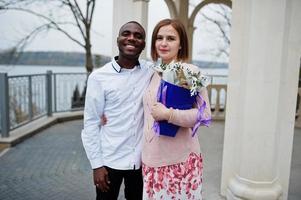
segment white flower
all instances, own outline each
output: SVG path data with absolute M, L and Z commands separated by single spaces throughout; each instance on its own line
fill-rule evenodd
M 190 90 L 191 96 L 193 96 L 197 94 L 198 90 L 202 87 L 206 87 L 208 86 L 210 81 L 208 76 L 202 75 L 200 71 L 196 72 L 191 71 L 189 68 L 183 66 L 181 62 L 176 62 L 172 61 L 172 62 L 168 64 L 163 64 L 160 59 L 154 67 L 155 70 L 162 74 L 162 79 L 166 81 L 175 85 L 182 86 L 181 83 L 184 81 L 182 80 L 184 77 L 184 80 Z M 185 84 L 185 88 L 187 87 Z

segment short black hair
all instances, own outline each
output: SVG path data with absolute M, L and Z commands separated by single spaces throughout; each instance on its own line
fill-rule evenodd
M 120 32 L 125 25 L 132 23 L 134 23 L 141 27 L 142 31 L 143 29 L 144 37 L 146 37 L 146 33 L 144 28 L 139 22 L 135 21 L 130 21 L 128 22 L 127 22 L 121 26 L 119 30 L 119 34 L 117 35 L 120 35 Z

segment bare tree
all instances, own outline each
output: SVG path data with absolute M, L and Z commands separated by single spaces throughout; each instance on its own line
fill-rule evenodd
M 0 12 L 16 11 L 23 12 L 30 14 L 37 17 L 42 20 L 42 24 L 36 27 L 18 42 L 15 49 L 21 49 L 27 44 L 34 39 L 37 35 L 43 31 L 47 31 L 51 29 L 56 30 L 64 34 L 68 38 L 83 48 L 84 48 L 86 57 L 86 62 L 85 66 L 88 73 L 92 72 L 93 68 L 93 60 L 91 48 L 91 27 L 95 8 L 96 0 L 84 0 L 80 1 L 76 0 L 51 0 L 53 1 L 45 0 L 0 0 Z M 64 21 L 60 19 L 55 18 L 58 9 L 66 11 L 72 17 L 71 21 Z M 44 13 L 33 8 L 35 4 L 40 4 L 48 5 L 55 8 L 50 11 L 52 12 Z M 71 34 L 66 28 L 68 26 L 73 26 L 78 30 L 80 34 L 80 39 Z M 84 5 L 78 4 L 84 2 Z
M 231 9 L 224 5 L 220 4 L 216 4 L 212 3 L 212 4 L 207 5 L 201 10 L 200 15 L 197 22 L 197 26 L 204 27 L 205 27 L 205 31 L 207 31 L 209 36 L 214 38 L 217 47 L 213 47 L 209 49 L 204 50 L 204 52 L 199 52 L 213 55 L 215 57 L 223 57 L 221 56 L 228 58 L 229 56 L 230 39 L 231 17 Z M 195 7 L 196 5 L 192 2 L 189 6 Z
M 218 55 L 224 54 L 226 57 L 230 57 L 229 56 L 230 36 L 229 31 L 231 27 L 231 13 L 223 6 L 219 4 L 220 5 L 215 5 L 215 8 L 211 7 L 208 8 L 214 13 L 215 17 L 210 16 L 207 14 L 203 12 L 201 13 L 202 17 L 210 23 L 214 24 L 218 30 L 218 31 L 217 35 L 219 40 L 223 41 L 223 45 L 218 49 Z

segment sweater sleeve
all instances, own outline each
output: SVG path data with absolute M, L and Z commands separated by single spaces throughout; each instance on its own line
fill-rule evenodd
M 168 122 L 179 126 L 181 127 L 192 128 L 196 122 L 197 117 L 198 109 L 194 108 L 186 110 L 172 109 L 171 107 L 171 112 L 170 116 L 168 120 Z
M 195 108 L 189 109 L 187 110 L 171 109 L 171 113 L 168 122 L 182 127 L 193 128 L 193 133 L 196 132 L 197 128 L 201 125 L 209 126 L 209 125 L 211 121 L 211 114 L 209 100 L 207 90 L 204 86 L 199 92 L 197 98 L 196 96 L 196 101 Z

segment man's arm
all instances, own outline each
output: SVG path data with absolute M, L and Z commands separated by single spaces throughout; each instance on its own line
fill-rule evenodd
M 100 122 L 100 116 L 103 114 L 105 102 L 105 96 L 102 84 L 92 72 L 88 79 L 86 95 L 85 101 L 84 118 L 84 128 L 81 135 L 83 144 L 88 158 L 90 162 L 92 169 L 98 168 L 103 166 L 102 151 L 101 146 L 100 125 L 99 120 Z
M 93 178 L 95 186 L 99 188 L 104 192 L 108 191 L 109 187 L 108 173 L 105 167 L 103 162 L 101 145 L 100 126 L 100 117 L 103 113 L 105 104 L 105 97 L 104 90 L 102 85 L 92 72 L 88 79 L 86 95 L 85 101 L 84 118 L 84 128 L 81 135 L 84 148 L 93 170 Z

